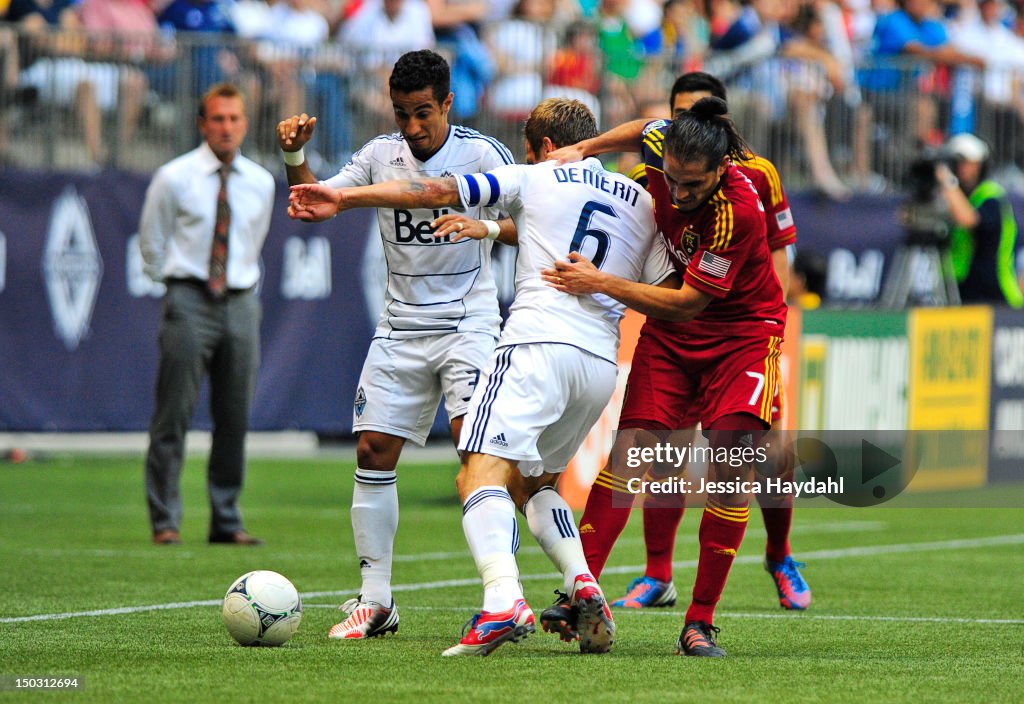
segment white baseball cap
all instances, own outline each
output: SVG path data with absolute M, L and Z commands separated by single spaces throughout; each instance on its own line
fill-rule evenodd
M 947 149 L 951 155 L 961 160 L 975 162 L 984 162 L 989 156 L 989 147 L 984 141 L 972 134 L 968 133 L 961 133 L 952 137 L 947 144 Z

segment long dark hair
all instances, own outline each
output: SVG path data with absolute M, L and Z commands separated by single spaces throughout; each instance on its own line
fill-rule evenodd
M 752 152 L 727 115 L 727 103 L 718 97 L 706 97 L 696 102 L 688 111 L 684 111 L 674 118 L 666 130 L 664 142 L 666 153 L 681 163 L 704 160 L 708 170 L 715 168 L 726 155 L 737 161 L 743 159 Z

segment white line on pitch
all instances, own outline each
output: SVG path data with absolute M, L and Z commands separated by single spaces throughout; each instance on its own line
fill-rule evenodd
M 33 616 L 0 618 L 0 623 L 16 623 L 34 621 L 61 620 L 80 617 L 119 615 L 164 610 L 169 610 L 218 605 L 222 604 L 222 599 L 203 600 L 131 607 L 124 607 L 86 611 L 35 615 Z
M 753 619 L 802 619 L 844 621 L 870 621 L 940 623 L 973 624 L 1019 625 L 1024 625 L 1024 619 L 963 618 L 957 617 L 919 617 L 855 615 L 790 613 L 748 613 L 723 611 L 720 615 L 724 618 Z M 685 611 L 668 611 L 647 609 L 642 612 L 645 617 L 660 616 L 672 616 L 680 619 L 685 616 Z
M 973 539 L 955 539 L 955 540 L 868 546 L 861 546 L 838 549 L 801 552 L 799 556 L 801 560 L 825 560 L 864 556 L 872 556 L 905 553 L 928 552 L 942 550 L 1024 544 L 1024 534 L 1012 534 Z M 643 564 L 639 566 L 619 566 L 607 568 L 601 574 L 630 574 L 646 568 Z M 764 558 L 759 555 L 745 555 L 736 557 L 734 564 L 761 564 Z M 673 562 L 673 567 L 678 569 L 695 568 L 698 560 Z
M 127 550 L 95 548 L 15 548 L 8 550 L 0 548 L 0 554 L 11 554 L 41 556 L 51 556 L 70 555 L 99 558 L 121 559 L 125 558 L 192 559 L 199 554 L 193 550 L 182 550 L 174 548 L 148 546 Z M 888 524 L 881 521 L 837 521 L 821 523 L 795 523 L 791 532 L 798 535 L 805 533 L 821 534 L 866 532 L 883 530 Z M 393 557 L 394 563 L 409 563 L 433 561 L 446 561 L 470 557 L 466 549 L 458 551 L 400 554 Z M 642 537 L 620 539 L 615 545 L 624 547 L 640 545 L 643 541 Z M 539 546 L 526 546 L 519 549 L 519 555 L 543 554 Z M 289 551 L 285 557 L 289 559 L 304 559 L 315 555 Z M 764 536 L 764 529 L 748 529 L 746 533 L 747 538 Z M 680 539 L 695 542 L 696 536 L 683 535 Z M 323 558 L 323 553 L 316 553 L 315 558 Z
M 801 555 L 803 559 L 827 560 L 855 557 L 937 551 L 1024 544 L 1024 534 L 1008 534 L 980 538 L 870 546 L 808 552 Z M 217 599 L 84 611 L 0 618 L 0 623 L 16 623 L 67 619 L 80 617 L 118 615 L 163 610 L 219 605 L 222 600 Z M 392 592 L 401 592 L 473 586 L 479 585 L 479 578 L 467 578 L 408 584 L 392 585 Z M 355 589 L 302 592 L 303 599 L 333 596 L 349 595 L 355 593 Z M 607 568 L 602 574 L 626 574 L 644 570 L 644 564 Z M 563 577 L 557 573 L 520 575 L 520 581 L 557 580 Z M 738 556 L 734 562 L 740 564 L 759 564 L 763 561 L 761 555 Z M 673 562 L 675 568 L 696 568 L 696 560 Z
M 862 532 L 883 530 L 889 524 L 879 521 L 840 521 L 838 522 L 794 524 L 791 530 L 791 534 L 812 533 L 816 534 Z M 439 560 L 448 560 L 469 557 L 467 549 L 459 551 L 424 553 L 425 554 L 397 555 L 393 557 L 393 562 L 413 562 Z M 615 542 L 617 546 L 639 545 L 643 543 L 643 537 L 621 539 Z M 519 549 L 518 554 L 543 554 L 542 549 L 538 546 L 526 546 Z M 765 535 L 763 528 L 746 530 L 746 537 L 761 537 Z M 695 541 L 697 536 L 693 535 L 691 540 Z M 685 541 L 687 536 L 682 536 Z

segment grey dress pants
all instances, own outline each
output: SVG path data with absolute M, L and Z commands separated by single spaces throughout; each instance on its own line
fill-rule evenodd
M 173 280 L 168 282 L 159 336 L 160 358 L 154 411 L 149 432 L 149 446 L 145 467 L 145 483 L 153 532 L 179 529 L 182 515 L 180 484 L 186 434 L 191 422 L 204 374 L 209 376 L 211 415 L 213 422 L 212 446 L 208 462 L 207 483 L 211 508 L 210 535 L 229 533 L 244 530 L 238 502 L 245 475 L 245 441 L 259 360 L 259 329 L 262 315 L 260 301 L 252 289 L 229 292 L 223 300 L 214 300 L 199 280 Z

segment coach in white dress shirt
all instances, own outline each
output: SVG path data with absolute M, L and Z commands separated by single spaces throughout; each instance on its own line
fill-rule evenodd
M 258 261 L 269 227 L 275 189 L 273 175 L 238 152 L 247 131 L 244 101 L 237 87 L 220 83 L 203 96 L 197 125 L 205 140 L 199 147 L 165 164 L 155 174 L 146 194 L 140 225 L 140 245 L 148 276 L 167 285 L 159 336 L 160 360 L 144 477 L 155 544 L 178 544 L 182 509 L 179 487 L 185 443 L 204 373 L 209 373 L 213 440 L 208 465 L 208 488 L 211 506 L 209 542 L 250 545 L 261 542 L 245 532 L 238 504 L 245 472 L 245 439 L 259 360 L 260 302 L 254 291 L 260 275 Z

